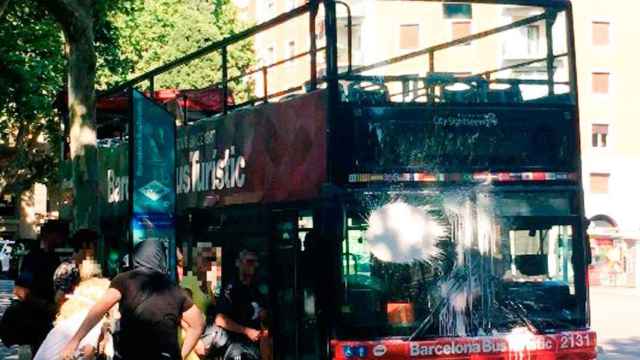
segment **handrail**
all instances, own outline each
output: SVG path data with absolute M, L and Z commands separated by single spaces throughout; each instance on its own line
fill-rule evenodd
M 275 67 L 297 59 L 302 58 L 313 53 L 311 51 L 307 51 L 302 53 L 297 54 L 289 58 L 285 59 L 263 66 L 259 67 L 237 76 L 228 79 L 227 81 L 230 82 L 236 81 L 248 76 L 258 73 L 266 69 L 274 68 Z M 322 47 L 315 50 L 318 52 L 324 51 L 327 47 Z M 214 86 L 222 84 L 222 82 L 217 82 Z
M 99 93 L 100 96 L 114 94 L 130 88 L 144 81 L 151 81 L 156 76 L 192 61 L 202 56 L 215 52 L 235 43 L 249 38 L 261 32 L 269 29 L 309 12 L 312 6 L 316 6 L 316 1 L 310 1 L 286 13 L 284 13 L 272 19 L 245 30 L 222 39 L 168 63 L 160 66 L 121 84 Z
M 515 28 L 525 26 L 546 19 L 546 13 L 533 16 L 520 20 L 514 22 L 510 24 L 494 28 L 467 36 L 461 38 L 415 51 L 406 54 L 365 66 L 359 67 L 353 70 L 354 73 L 359 73 L 401 62 L 406 60 L 432 53 L 466 43 Z
M 508 66 L 500 68 L 482 72 L 470 76 L 472 77 L 484 76 L 503 71 L 513 69 L 530 65 L 536 63 L 546 61 L 549 59 L 545 57 L 543 58 L 539 58 L 524 62 L 515 64 Z M 568 53 L 558 54 L 553 56 L 553 60 L 559 58 L 568 56 Z
M 348 62 L 348 73 L 351 73 L 352 69 L 352 15 L 350 6 L 344 2 L 339 0 L 335 0 L 335 3 L 344 6 L 347 12 L 347 40 Z

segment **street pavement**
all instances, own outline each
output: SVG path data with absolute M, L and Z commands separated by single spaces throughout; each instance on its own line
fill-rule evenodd
M 6 308 L 10 304 L 13 292 L 13 281 L 7 280 L 0 280 L 0 315 L 3 314 Z M 5 347 L 0 340 L 0 359 L 11 360 L 18 359 L 16 346 L 9 348 Z
M 591 301 L 592 328 L 597 332 L 599 348 L 599 360 L 640 360 L 640 289 L 627 289 L 599 287 L 591 287 L 590 295 Z

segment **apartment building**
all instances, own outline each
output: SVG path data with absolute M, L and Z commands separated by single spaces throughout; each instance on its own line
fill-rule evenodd
M 577 0 L 573 2 L 576 43 L 581 123 L 581 137 L 586 214 L 592 221 L 589 231 L 594 258 L 592 282 L 605 285 L 640 286 L 640 218 L 634 209 L 640 202 L 640 190 L 636 184 L 640 178 L 640 107 L 636 106 L 640 74 L 637 70 L 634 27 L 635 10 L 640 8 L 635 2 L 604 2 L 593 0 Z M 540 9 L 524 7 L 438 2 L 371 0 L 347 0 L 352 13 L 352 63 L 354 67 L 373 63 L 526 18 L 540 13 Z M 377 75 L 412 74 L 423 76 L 430 70 L 463 74 L 473 74 L 545 57 L 548 38 L 553 42 L 554 54 L 566 53 L 567 49 L 564 17 L 558 17 L 551 29 L 546 27 L 543 21 L 533 23 L 475 42 L 440 51 L 431 59 L 426 55 L 366 72 Z M 255 39 L 254 45 L 262 65 L 267 65 L 309 50 L 308 16 L 304 16 L 262 34 Z M 238 4 L 245 16 L 260 23 L 302 4 L 304 0 L 240 0 Z M 308 58 L 302 58 L 269 70 L 268 83 L 270 92 L 286 89 L 299 83 L 309 75 Z M 544 61 L 494 75 L 499 76 L 544 80 L 548 76 Z M 343 6 L 338 7 L 338 61 L 341 68 L 347 67 L 347 17 Z M 569 81 L 566 58 L 559 57 L 554 61 L 556 82 Z M 535 98 L 548 90 L 543 86 L 529 86 L 523 90 L 523 98 Z M 321 48 L 323 40 L 323 17 L 321 11 L 316 22 L 316 38 Z M 261 94 L 264 76 L 256 76 L 257 97 Z M 410 91 L 419 84 L 403 84 Z M 556 85 L 555 93 L 563 93 L 562 85 Z M 317 64 L 321 75 L 324 63 Z M 549 29 L 552 33 L 549 38 L 546 33 Z M 406 88 L 400 92 L 406 97 Z
M 640 133 L 640 109 L 636 102 L 639 98 L 636 87 L 640 82 L 640 74 L 637 69 L 637 35 L 634 10 L 640 10 L 640 3 L 623 1 L 605 3 L 593 0 L 574 1 L 578 76 L 580 97 L 583 167 L 586 213 L 592 220 L 590 231 L 595 259 L 601 270 L 592 276 L 593 281 L 608 285 L 640 287 L 640 219 L 636 208 L 640 201 L 640 190 L 637 179 L 640 175 L 640 143 L 637 138 Z

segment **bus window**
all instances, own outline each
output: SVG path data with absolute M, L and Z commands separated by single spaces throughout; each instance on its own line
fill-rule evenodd
M 572 215 L 573 194 L 568 192 L 485 192 L 471 187 L 428 191 L 364 192 L 347 213 L 345 234 L 342 244 L 342 273 L 345 294 L 341 308 L 341 335 L 345 338 L 363 338 L 397 336 L 419 339 L 443 336 L 463 336 L 487 334 L 492 329 L 504 332 L 523 327 L 535 328 L 537 333 L 555 330 L 574 330 L 580 327 L 584 315 L 580 313 L 572 251 L 582 239 L 575 230 L 576 217 Z
M 367 227 L 363 219 L 352 213 L 347 219 L 347 237 L 345 242 L 343 242 L 343 271 L 344 275 L 348 275 L 370 277 L 370 260 L 371 262 L 370 250 L 365 235 Z
M 569 263 L 571 258 L 571 238 L 572 228 L 568 226 L 560 226 L 556 225 L 548 229 L 536 230 L 509 230 L 509 248 L 512 261 L 509 271 L 505 276 L 512 279 L 525 280 L 537 279 L 541 280 L 548 279 L 562 281 L 567 284 L 572 283 L 573 274 Z
M 304 252 L 305 250 L 305 242 L 308 234 L 312 231 L 314 226 L 313 221 L 313 214 L 311 210 L 307 210 L 305 211 L 301 211 L 298 216 L 298 237 L 300 241 L 300 250 Z

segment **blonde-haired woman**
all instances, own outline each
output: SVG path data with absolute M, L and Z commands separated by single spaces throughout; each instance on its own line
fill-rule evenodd
M 61 307 L 55 321 L 53 329 L 49 333 L 35 355 L 34 360 L 61 360 L 61 352 L 65 345 L 72 337 L 78 329 L 89 310 L 105 293 L 109 287 L 110 281 L 101 277 L 100 267 L 93 259 L 84 260 L 80 267 L 80 282 L 75 288 Z M 99 350 L 107 355 L 114 354 L 111 342 L 102 347 L 100 342 L 103 332 L 104 319 L 93 328 L 82 341 L 78 351 L 83 359 L 93 359 Z

